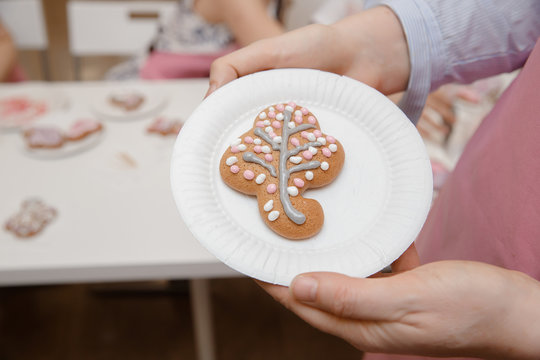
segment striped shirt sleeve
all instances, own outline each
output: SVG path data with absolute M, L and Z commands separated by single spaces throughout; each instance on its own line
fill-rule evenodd
M 540 34 L 540 0 L 521 0 L 517 1 L 499 0 L 466 0 L 458 1 L 436 0 L 380 0 L 367 2 L 367 7 L 382 5 L 390 7 L 400 19 L 408 44 L 411 66 L 411 70 L 407 90 L 400 104 L 401 108 L 415 124 L 420 116 L 428 93 L 444 84 L 453 82 L 468 83 L 478 79 L 504 72 L 509 72 L 522 66 L 533 48 Z

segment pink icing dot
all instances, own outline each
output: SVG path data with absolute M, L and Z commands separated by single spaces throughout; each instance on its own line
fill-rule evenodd
M 290 102 L 287 104 L 293 108 L 297 107 L 296 106 L 296 103 L 291 101 L 292 102 Z
M 262 121 L 257 121 L 256 124 L 256 126 L 261 128 L 265 127 L 264 122 Z
M 276 137 L 277 136 L 273 131 L 269 133 L 269 135 L 272 139 Z
M 326 139 L 328 143 L 333 143 L 331 144 L 335 143 L 335 138 L 331 136 L 326 136 Z
M 252 180 L 253 179 L 255 175 L 253 171 L 249 170 L 245 170 L 243 174 L 244 178 L 248 180 Z
M 314 130 L 313 133 L 316 137 L 320 137 L 322 136 L 322 132 L 319 130 Z
M 291 144 L 295 146 L 299 146 L 300 144 L 299 140 L 296 138 L 294 137 L 290 139 Z
M 327 148 L 326 147 L 321 150 L 324 156 L 329 157 L 331 156 L 331 151 Z
M 237 174 L 239 171 L 240 170 L 238 166 L 237 165 L 233 165 L 230 167 L 230 171 L 235 174 Z
M 265 160 L 269 162 L 273 161 L 273 157 L 272 154 L 265 154 L 264 159 L 265 157 Z
M 244 142 L 248 144 L 254 143 L 253 142 L 253 138 L 249 136 L 247 136 L 244 138 Z
M 271 194 L 275 193 L 277 190 L 277 186 L 274 184 L 269 184 L 267 187 L 267 192 Z
M 302 153 L 303 157 L 307 160 L 311 160 L 313 156 L 313 154 L 308 150 L 307 150 Z
M 309 112 L 307 108 L 303 107 L 302 106 L 301 111 L 303 115 L 307 115 Z
M 293 183 L 294 181 L 295 186 L 299 188 L 303 187 L 304 185 L 305 184 L 303 180 L 299 178 L 294 178 Z
M 234 153 L 238 153 L 240 151 L 237 146 L 231 146 L 231 152 Z
M 300 115 L 296 116 L 295 117 L 295 121 L 297 124 L 301 124 L 303 121 L 303 120 L 302 116 L 298 116 Z
M 311 124 L 315 124 L 316 122 L 316 121 L 315 117 L 311 116 L 308 117 L 308 122 Z
M 275 112 L 271 111 L 269 112 L 268 113 L 268 117 L 272 119 L 275 118 L 276 114 Z
M 277 129 L 281 128 L 281 123 L 278 121 L 276 120 L 272 122 L 272 126 Z
M 260 145 L 256 145 L 253 150 L 257 153 L 260 153 L 262 151 L 262 147 Z
M 306 131 L 302 131 L 301 133 L 301 137 L 305 138 L 306 140 L 308 136 L 308 132 Z
M 285 107 L 284 104 L 278 104 L 277 106 L 276 104 L 276 109 L 281 112 L 283 111 Z

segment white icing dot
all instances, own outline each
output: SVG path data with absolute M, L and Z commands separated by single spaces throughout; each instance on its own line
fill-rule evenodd
M 288 188 L 287 186 L 287 191 L 290 196 L 297 196 L 299 192 L 297 187 L 295 186 L 289 186 Z
M 307 171 L 305 174 L 305 178 L 308 180 L 312 180 L 314 176 L 312 171 Z
M 308 140 L 312 142 L 316 140 L 316 138 L 314 134 L 312 133 L 308 133 L 307 138 Z
M 236 156 L 232 156 L 226 159 L 226 165 L 230 166 L 236 163 L 238 160 Z
M 292 113 L 294 109 L 289 105 L 288 104 L 285 108 L 285 110 L 290 112 Z
M 264 210 L 268 212 L 269 211 L 273 209 L 273 200 L 268 200 L 270 201 L 266 202 L 263 208 Z
M 302 160 L 302 157 L 298 156 L 293 156 L 289 158 L 289 161 L 295 164 L 299 164 Z
M 253 141 L 255 145 L 260 145 L 262 143 L 261 139 L 257 138 L 255 139 L 253 140 L 255 141 Z
M 238 138 L 230 144 L 232 145 L 230 146 L 236 146 L 240 144 L 241 144 L 242 140 L 239 138 Z
M 236 147 L 241 151 L 245 151 L 247 148 L 245 144 L 241 144 Z
M 301 111 L 300 110 L 296 110 L 294 113 L 295 116 L 302 116 L 303 115 Z
M 293 128 L 295 127 L 295 123 L 291 121 L 291 122 L 288 123 L 288 128 L 292 129 Z
M 281 136 L 277 136 L 273 139 L 275 143 L 280 144 L 282 142 L 282 138 Z
M 269 146 L 266 145 L 262 147 L 261 150 L 262 152 L 267 154 L 272 152 L 272 151 Z
M 268 120 L 264 120 L 263 124 L 266 126 L 272 125 L 270 124 L 272 123 Z
M 319 137 L 315 140 L 323 145 L 326 145 L 326 139 L 323 137 Z
M 322 162 L 320 166 L 323 171 L 325 171 L 329 169 L 329 164 L 326 162 Z
M 268 126 L 265 128 L 265 132 L 268 133 L 272 132 L 273 130 L 274 129 L 270 126 Z
M 309 146 L 308 150 L 310 151 L 312 155 L 316 155 L 318 150 L 315 147 Z
M 327 147 L 329 148 L 331 152 L 336 152 L 337 150 L 337 146 L 334 142 L 334 144 L 331 144 Z
M 283 113 L 279 113 L 276 115 L 276 119 L 280 121 L 281 121 L 285 118 L 284 117 Z
M 268 214 L 268 218 L 270 221 L 274 221 L 278 218 L 280 214 L 279 211 L 273 210 L 275 211 L 273 211 Z
M 275 112 L 275 108 L 273 107 L 269 107 L 268 111 L 269 110 L 271 112 Z
M 265 112 L 261 112 L 259 115 L 259 119 L 266 119 L 267 115 Z
M 256 177 L 255 181 L 257 184 L 261 184 L 265 181 L 266 177 L 266 175 L 264 174 L 260 174 Z

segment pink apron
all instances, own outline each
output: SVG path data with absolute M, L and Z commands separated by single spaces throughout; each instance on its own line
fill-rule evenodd
M 540 281 L 540 41 L 538 41 L 522 71 L 502 96 L 470 140 L 459 162 L 440 193 L 416 242 L 417 247 L 422 263 L 454 259 L 480 261 L 523 272 Z M 425 357 L 395 356 L 380 354 L 367 354 L 364 359 L 426 359 Z

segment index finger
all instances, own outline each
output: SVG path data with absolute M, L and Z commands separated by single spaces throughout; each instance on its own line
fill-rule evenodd
M 275 63 L 276 54 L 275 50 L 271 51 L 270 40 L 260 40 L 248 46 L 217 59 L 213 62 L 210 69 L 209 88 L 205 97 L 209 96 L 214 91 L 224 85 L 242 76 L 259 71 L 271 69 Z

